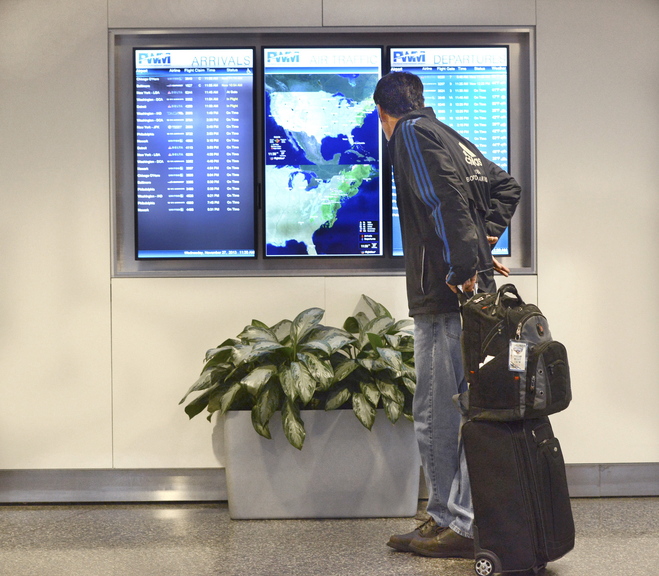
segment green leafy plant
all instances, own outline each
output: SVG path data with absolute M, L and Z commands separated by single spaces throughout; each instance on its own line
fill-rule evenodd
M 254 429 L 264 438 L 271 438 L 269 425 L 272 414 L 281 410 L 284 434 L 292 445 L 301 450 L 306 435 L 301 415 L 301 409 L 331 410 L 351 407 L 360 422 L 370 430 L 374 422 L 377 408 L 383 408 L 388 419 L 394 423 L 402 416 L 412 420 L 412 401 L 415 385 L 413 336 L 408 327 L 412 320 L 396 321 L 385 307 L 363 294 L 359 304 L 365 309 L 348 318 L 342 328 L 321 325 L 324 311 L 318 307 L 304 310 L 292 321 L 284 319 L 271 327 L 255 319 L 235 338 L 231 338 L 206 353 L 205 364 L 200 376 L 180 402 L 185 402 L 191 394 L 198 393 L 184 408 L 190 419 L 206 409 L 211 419 L 213 413 L 223 414 L 230 410 L 250 410 Z

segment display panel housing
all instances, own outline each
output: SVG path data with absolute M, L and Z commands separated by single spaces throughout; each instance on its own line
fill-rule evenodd
M 373 114 L 366 114 L 363 127 L 368 129 L 368 138 L 357 132 L 329 138 L 327 148 L 321 145 L 319 158 L 334 160 L 331 148 L 336 145 L 357 158 L 362 141 L 370 159 L 377 157 L 377 179 L 372 176 L 376 162 L 348 162 L 349 154 L 341 154 L 336 165 L 370 167 L 369 188 L 378 198 L 378 209 L 357 220 L 362 243 L 356 248 L 327 248 L 314 246 L 316 255 L 310 254 L 305 242 L 305 255 L 276 254 L 278 240 L 268 242 L 268 208 L 273 207 L 268 172 L 277 163 L 268 161 L 268 143 L 272 136 L 266 119 L 267 77 L 266 48 L 282 52 L 309 49 L 379 50 L 383 56 L 378 75 L 389 71 L 388 53 L 397 48 L 501 47 L 508 51 L 509 110 L 508 127 L 509 169 L 525 191 L 510 229 L 511 256 L 505 262 L 515 274 L 535 272 L 534 128 L 533 121 L 534 36 L 532 28 L 342 28 L 165 30 L 117 30 L 110 33 L 111 109 L 112 224 L 113 276 L 129 276 L 399 275 L 404 273 L 404 259 L 394 255 L 392 213 L 391 169 L 384 146 L 372 151 L 373 129 L 377 130 L 379 143 L 383 138 Z M 153 192 L 136 188 L 155 188 L 138 175 L 138 161 L 155 157 L 137 156 L 137 145 L 151 147 L 142 153 L 158 153 L 154 142 L 137 142 L 135 50 L 154 52 L 210 50 L 253 50 L 252 88 L 253 93 L 252 150 L 241 149 L 240 217 L 242 223 L 223 238 L 231 243 L 241 236 L 254 243 L 246 248 L 227 245 L 209 248 L 207 254 L 181 254 L 189 245 L 155 247 L 161 254 L 149 253 L 143 232 L 159 226 L 140 218 L 147 213 L 138 211 L 139 194 Z M 232 145 L 230 130 L 220 129 L 219 143 L 206 141 L 216 136 L 204 133 L 193 151 L 195 181 L 198 162 L 202 162 L 203 181 L 194 184 L 203 196 L 192 199 L 205 207 L 228 206 L 229 181 L 220 182 L 220 199 L 211 198 L 214 177 L 206 161 L 214 151 L 204 146 Z M 319 188 L 323 175 L 309 169 L 305 159 L 286 182 L 309 191 Z M 329 223 L 336 217 L 333 227 L 321 225 L 311 236 L 333 235 L 341 231 L 339 213 L 347 204 L 339 198 L 329 210 Z M 251 162 L 252 194 L 248 192 L 250 183 L 242 167 Z M 162 236 L 179 241 L 185 234 L 165 232 Z M 365 177 L 358 193 L 349 197 L 356 199 L 365 191 Z M 348 97 L 345 102 L 351 106 L 361 98 Z M 354 120 L 354 110 L 346 105 L 345 109 Z M 206 198 L 223 204 L 206 204 Z M 242 146 L 250 136 L 240 136 Z M 210 225 L 221 230 L 223 223 Z M 298 166 L 298 161 L 283 165 Z M 213 217 L 213 210 L 203 210 Z M 301 219 L 311 229 L 309 220 Z M 212 75 L 208 67 L 199 66 Z

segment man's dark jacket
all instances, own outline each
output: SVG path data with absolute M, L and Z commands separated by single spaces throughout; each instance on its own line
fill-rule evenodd
M 483 156 L 473 144 L 436 118 L 432 108 L 423 108 L 407 114 L 398 120 L 388 146 L 389 154 L 393 163 L 406 269 L 408 301 L 410 316 L 458 311 L 457 297 L 446 284 L 461 285 L 479 271 L 479 290 L 494 291 L 492 256 L 487 236 L 500 237 L 510 222 L 520 198 L 521 189 L 515 179 Z

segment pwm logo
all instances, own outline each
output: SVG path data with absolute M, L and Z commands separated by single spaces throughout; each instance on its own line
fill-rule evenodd
M 422 64 L 426 62 L 426 54 L 424 50 L 393 50 L 393 64 L 416 63 L 420 63 Z
M 138 66 L 163 64 L 170 65 L 171 63 L 171 52 L 152 52 L 150 53 L 138 53 Z
M 267 51 L 266 56 L 266 64 L 279 63 L 300 63 L 300 55 L 298 51 Z

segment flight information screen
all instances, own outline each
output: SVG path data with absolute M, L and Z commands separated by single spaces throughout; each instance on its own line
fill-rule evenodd
M 136 258 L 216 258 L 255 257 L 254 136 L 253 49 L 172 49 L 162 51 L 134 49 L 135 155 L 136 181 L 135 186 Z
M 381 132 L 372 96 L 381 72 L 382 49 L 368 47 L 340 48 L 263 48 L 265 124 L 264 135 L 265 180 L 265 254 L 272 257 L 337 256 L 379 256 L 383 254 L 382 227 L 381 145 Z
M 418 75 L 423 82 L 425 105 L 433 108 L 437 118 L 467 138 L 480 149 L 484 156 L 507 171 L 509 151 L 508 96 L 509 87 L 508 68 L 508 47 L 458 47 L 444 48 L 432 47 L 416 48 L 391 48 L 389 52 L 389 63 L 392 71 L 405 71 Z M 392 198 L 392 255 L 403 255 L 395 187 L 393 183 Z M 493 250 L 493 254 L 504 256 L 510 255 L 509 231 L 507 229 Z

